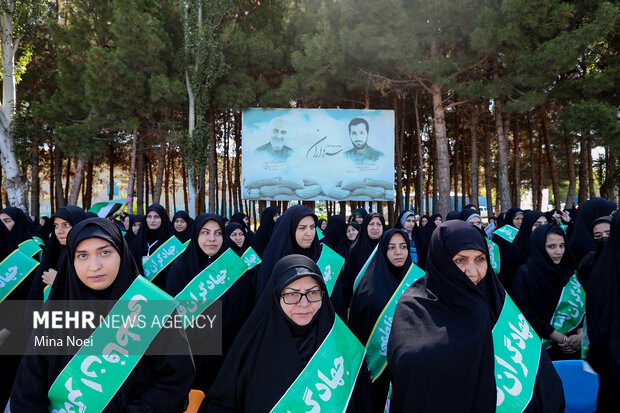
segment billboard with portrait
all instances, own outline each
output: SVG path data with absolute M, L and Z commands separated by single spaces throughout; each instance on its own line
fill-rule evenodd
M 254 108 L 243 111 L 242 130 L 242 198 L 257 200 L 325 200 L 394 201 L 394 112 L 389 110 L 291 109 L 260 109 Z

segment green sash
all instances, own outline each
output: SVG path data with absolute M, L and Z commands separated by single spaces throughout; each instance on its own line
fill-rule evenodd
M 501 259 L 498 245 L 491 240 L 487 239 L 487 243 L 489 251 L 489 257 L 492 269 L 494 270 L 495 274 L 499 274 L 501 266 Z
M 218 258 L 210 265 L 198 274 L 186 286 L 174 299 L 179 300 L 178 310 L 179 314 L 183 316 L 184 327 L 187 328 L 194 320 L 199 315 L 211 305 L 214 301 L 218 299 L 248 270 L 260 263 L 260 259 L 251 247 L 240 258 L 230 247 Z
M 398 300 L 408 287 L 416 280 L 425 274 L 424 270 L 413 264 L 409 268 L 405 276 L 393 294 L 376 321 L 366 345 L 367 352 L 366 357 L 367 366 L 370 371 L 373 382 L 381 375 L 387 365 L 387 346 L 392 324 L 392 321 Z
M 51 413 L 82 412 L 101 412 L 117 392 L 141 358 L 161 328 L 161 323 L 157 323 L 159 328 L 152 327 L 149 321 L 168 317 L 176 307 L 176 301 L 162 290 L 149 282 L 140 275 L 125 292 L 106 317 L 108 324 L 102 323 L 90 336 L 91 347 L 83 346 L 65 367 L 55 380 L 48 393 Z M 112 321 L 116 317 L 125 317 L 128 321 L 125 328 L 113 328 Z M 141 311 L 146 311 L 147 328 L 141 328 L 138 320 L 145 316 Z M 156 300 L 158 305 L 144 305 Z
M 390 409 L 391 396 L 392 390 L 392 383 L 390 382 L 387 399 L 386 402 L 384 409 L 384 413 L 389 413 Z
M 270 412 L 344 412 L 348 405 L 364 357 L 365 349 L 340 318 L 336 315 L 332 329 L 321 344 L 306 366 Z
M 187 241 L 184 245 L 176 236 L 172 236 L 163 244 L 152 254 L 151 254 L 143 264 L 144 275 L 150 282 L 164 269 L 174 261 L 185 249 L 190 241 Z
M 18 248 L 25 254 L 30 257 L 33 257 L 40 252 L 41 252 L 41 248 L 37 242 L 33 239 L 29 239 L 19 244 Z
M 30 257 L 18 248 L 16 249 L 0 263 L 0 302 L 4 300 L 39 264 L 36 260 Z
M 325 237 L 324 236 L 323 231 L 318 227 L 316 227 L 317 235 L 317 239 L 320 240 Z
M 370 255 L 369 257 L 355 279 L 353 289 L 354 293 L 356 289 L 364 274 L 377 251 L 378 247 L 378 245 L 377 245 Z
M 567 334 L 579 325 L 585 314 L 585 291 L 577 279 L 576 275 L 573 274 L 564 288 L 563 288 L 561 296 L 551 321 L 553 328 L 563 334 Z M 552 344 L 552 340 L 546 338 L 543 342 L 544 348 L 550 348 Z
M 581 347 L 581 358 L 582 360 L 586 360 L 588 352 L 589 352 L 589 345 L 590 343 L 589 338 L 587 332 L 587 318 L 588 317 L 584 316 L 584 320 L 582 336 Z
M 492 331 L 492 335 L 495 357 L 495 372 L 497 392 L 497 401 L 496 412 L 505 413 L 522 412 L 529 403 L 532 397 L 541 353 L 541 342 L 539 338 L 507 293 L 505 301 L 500 315 Z
M 510 225 L 505 225 L 492 233 L 495 234 L 499 236 L 509 242 L 512 243 L 518 232 L 518 229 Z
M 345 262 L 345 259 L 326 245 L 323 243 L 322 251 L 317 264 L 320 269 L 327 287 L 328 294 L 331 296 L 335 284 Z
M 43 293 L 44 301 L 47 301 L 48 298 L 50 293 L 51 287 L 51 285 L 46 285 L 48 286 L 44 287 Z
M 40 237 L 35 236 L 34 235 L 32 239 L 40 246 L 43 247 L 45 245 L 43 241 Z

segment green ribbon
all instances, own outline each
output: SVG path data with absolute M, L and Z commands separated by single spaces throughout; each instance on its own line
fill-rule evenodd
M 518 232 L 518 229 L 510 225 L 506 224 L 497 230 L 492 233 L 495 234 L 499 236 L 507 241 L 511 243 L 513 242 Z
M 176 236 L 172 236 L 163 244 L 152 254 L 151 254 L 143 264 L 144 274 L 145 278 L 151 281 L 178 257 L 186 248 L 190 241 L 183 244 Z
M 582 336 L 581 347 L 581 358 L 582 360 L 586 360 L 589 349 L 590 342 L 589 339 L 587 332 L 587 318 L 588 317 L 584 316 L 584 320 Z
M 388 394 L 386 402 L 384 409 L 384 413 L 389 413 L 390 409 L 391 396 L 392 392 L 392 384 L 390 381 L 389 387 Z
M 20 248 L 16 249 L 0 263 L 0 302 L 4 300 L 39 264 L 36 260 L 25 254 Z
M 328 293 L 330 297 L 338 277 L 345 263 L 345 259 L 325 244 L 323 244 L 322 251 L 318 261 L 317 260 L 317 265 L 321 271 L 327 288 Z
M 320 240 L 325 237 L 324 236 L 323 231 L 318 227 L 316 227 L 317 235 L 318 238 L 316 239 Z
M 357 276 L 354 282 L 353 291 L 354 293 L 369 265 L 377 251 L 378 247 L 378 245 L 377 245 L 370 255 L 369 257 L 360 271 Z
M 156 320 L 160 320 L 170 316 L 178 303 L 170 296 L 141 276 L 138 276 L 114 306 L 105 319 L 95 330 L 89 338 L 89 346 L 82 346 L 54 381 L 48 393 L 50 404 L 49 411 L 53 413 L 86 412 L 101 412 L 120 388 L 162 327 L 162 323 L 149 323 Z M 127 320 L 123 328 L 114 328 L 112 320 L 120 318 Z M 147 328 L 141 328 L 138 321 L 144 317 L 147 321 Z M 153 301 L 157 301 L 157 305 L 148 304 Z M 152 326 L 156 324 L 158 328 Z
M 34 235 L 32 239 L 40 246 L 43 247 L 45 245 L 43 240 L 39 237 L 35 236 Z
M 501 258 L 499 250 L 499 246 L 491 240 L 487 239 L 487 243 L 489 251 L 489 257 L 492 269 L 494 270 L 495 274 L 499 274 L 501 266 Z
M 492 335 L 495 357 L 495 373 L 497 393 L 496 413 L 508 413 L 523 412 L 532 398 L 541 352 L 541 342 L 539 338 L 508 294 L 506 294 L 505 301 L 499 317 L 492 331 Z
M 300 374 L 270 412 L 344 412 L 348 405 L 366 350 L 340 318 L 336 314 L 333 327 Z
M 51 285 L 48 285 L 44 287 L 43 293 L 44 301 L 47 301 L 47 298 L 48 300 L 51 289 Z
M 38 243 L 33 239 L 29 239 L 19 244 L 18 247 L 25 254 L 30 257 L 34 257 L 37 254 L 42 250 Z
M 416 280 L 424 276 L 425 271 L 413 263 L 409 268 L 404 278 L 398 286 L 390 299 L 377 319 L 366 345 L 366 361 L 373 383 L 382 373 L 387 365 L 387 346 L 397 302 L 408 287 Z
M 214 301 L 218 299 L 248 270 L 260 263 L 260 259 L 251 247 L 240 258 L 230 247 L 218 258 L 210 265 L 193 278 L 186 286 L 175 298 L 179 303 L 178 310 L 179 314 L 183 316 L 184 327 L 187 328 L 194 320 L 199 315 L 209 307 Z
M 585 292 L 582 286 L 577 279 L 576 275 L 573 274 L 564 288 L 563 288 L 561 296 L 551 321 L 553 328 L 563 334 L 566 334 L 576 328 L 584 317 L 585 313 Z M 543 339 L 543 345 L 548 349 L 552 344 L 552 340 L 548 339 Z

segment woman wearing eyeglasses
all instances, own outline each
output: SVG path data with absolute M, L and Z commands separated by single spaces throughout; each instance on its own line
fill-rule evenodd
M 346 329 L 345 333 L 356 340 L 337 317 L 330 301 L 327 296 L 325 283 L 316 264 L 309 257 L 293 254 L 280 259 L 273 268 L 272 275 L 257 305 L 232 346 L 216 380 L 203 404 L 208 412 L 237 412 L 308 411 L 317 406 L 323 411 L 377 412 L 373 398 L 367 369 L 364 363 L 357 363 L 358 369 L 347 368 L 351 358 L 349 352 L 333 352 L 329 345 L 324 345 L 337 326 Z M 323 358 L 327 359 L 329 368 L 313 368 L 314 363 Z

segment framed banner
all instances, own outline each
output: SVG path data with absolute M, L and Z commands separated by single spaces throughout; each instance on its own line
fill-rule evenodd
M 390 110 L 291 109 L 262 109 L 254 108 L 243 111 L 242 142 L 242 198 L 257 200 L 325 200 L 394 201 L 394 112 Z

